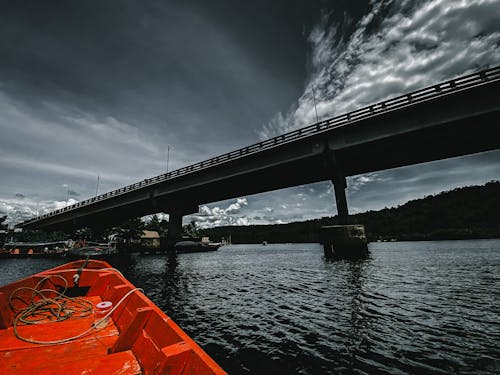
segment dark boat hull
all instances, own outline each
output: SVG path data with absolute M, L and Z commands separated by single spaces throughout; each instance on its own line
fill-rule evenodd
M 76 248 L 68 250 L 67 255 L 70 259 L 84 259 L 88 258 L 97 259 L 108 259 L 113 256 L 118 254 L 117 250 L 113 248 L 109 248 L 93 246 L 86 247 Z
M 221 245 L 215 244 L 207 244 L 195 241 L 180 241 L 175 244 L 174 248 L 177 253 L 184 253 L 205 252 L 216 251 Z

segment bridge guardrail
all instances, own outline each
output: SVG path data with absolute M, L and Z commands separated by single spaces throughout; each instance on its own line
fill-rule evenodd
M 500 66 L 498 66 L 443 82 L 419 90 L 360 108 L 351 112 L 320 121 L 311 125 L 229 152 L 197 163 L 126 186 L 48 213 L 26 221 L 22 223 L 24 225 L 81 207 L 105 200 L 112 197 L 133 191 L 204 169 L 279 146 L 283 144 L 306 138 L 371 117 L 443 96 L 461 90 L 478 86 L 490 82 L 500 80 Z

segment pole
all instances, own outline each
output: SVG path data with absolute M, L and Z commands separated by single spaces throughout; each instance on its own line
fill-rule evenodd
M 70 189 L 68 186 L 67 195 L 67 206 L 69 202 L 69 200 Z
M 313 98 L 314 105 L 316 117 L 316 121 L 318 124 L 318 121 L 319 123 L 317 110 L 315 97 L 315 92 L 314 88 L 312 88 Z
M 99 181 L 100 176 L 98 174 L 97 178 L 96 189 L 95 197 L 96 196 L 98 195 L 98 191 Z
M 170 147 L 168 144 L 167 149 L 167 162 L 166 173 L 168 173 L 169 169 L 169 155 Z

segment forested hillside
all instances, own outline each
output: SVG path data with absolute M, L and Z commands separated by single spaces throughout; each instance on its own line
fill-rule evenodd
M 369 241 L 394 239 L 403 240 L 469 239 L 474 238 L 500 238 L 500 181 L 492 181 L 484 185 L 459 188 L 423 198 L 410 201 L 400 206 L 362 213 L 350 216 L 352 223 L 364 223 Z M 260 225 L 219 227 L 203 230 L 204 234 L 208 235 L 214 240 L 231 237 L 233 243 L 260 243 L 264 241 L 277 243 L 290 242 L 318 242 L 319 226 L 336 224 L 336 217 L 327 217 L 319 219 L 276 225 Z

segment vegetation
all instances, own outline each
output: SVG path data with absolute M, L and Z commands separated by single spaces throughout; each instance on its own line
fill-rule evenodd
M 401 206 L 352 215 L 350 219 L 353 224 L 359 223 L 365 225 L 367 236 L 370 241 L 395 239 L 402 240 L 430 240 L 453 239 L 500 238 L 500 181 L 492 181 L 482 186 L 471 186 L 456 189 L 420 199 L 412 200 Z M 183 234 L 195 238 L 207 235 L 214 240 L 231 238 L 233 243 L 261 243 L 265 241 L 277 243 L 295 242 L 302 243 L 319 241 L 319 230 L 320 226 L 337 224 L 337 217 L 326 217 L 319 219 L 275 225 L 226 226 L 200 230 L 193 221 L 183 227 Z M 139 218 L 129 220 L 116 227 L 99 230 L 84 228 L 72 233 L 35 231 L 25 231 L 14 234 L 14 241 L 34 242 L 55 241 L 68 238 L 104 241 L 111 233 L 128 242 L 139 239 L 144 229 L 157 231 L 162 238 L 167 235 L 168 221 L 159 219 L 158 215 L 154 215 L 146 223 Z M 0 216 L 0 230 L 8 229 L 5 224 L 6 216 Z M 5 239 L 13 233 L 0 233 L 0 244 Z
M 471 186 L 456 189 L 420 199 L 412 200 L 401 206 L 357 214 L 350 217 L 352 224 L 360 223 L 365 225 L 367 236 L 370 241 L 395 239 L 402 240 L 432 240 L 453 239 L 500 238 L 500 181 L 492 181 L 482 186 Z M 337 217 L 327 217 L 319 219 L 276 225 L 229 226 L 207 229 L 203 230 L 203 234 L 215 239 L 231 237 L 233 243 L 261 243 L 265 241 L 277 243 L 292 242 L 318 242 L 319 230 L 320 226 L 337 224 Z
M 194 220 L 190 220 L 192 221 L 188 224 L 183 226 L 182 235 L 191 238 L 197 238 L 201 237 L 200 234 L 200 232 Z
M 131 241 L 140 239 L 141 235 L 143 234 L 143 230 L 146 229 L 143 221 L 139 218 L 133 218 L 135 219 L 130 219 L 122 223 L 120 226 L 114 227 L 110 230 L 110 234 L 124 240 L 129 245 Z
M 7 215 L 3 215 L 5 216 L 0 216 L 0 245 L 5 242 L 7 235 L 7 230 L 8 226 L 5 222 L 7 218 Z
M 155 214 L 156 215 L 152 215 L 151 219 L 145 223 L 144 228 L 144 229 L 158 232 L 160 236 L 166 236 L 168 229 L 168 221 L 164 219 L 160 220 L 158 216 Z
M 21 242 L 52 242 L 64 240 L 69 237 L 66 233 L 58 231 L 47 232 L 38 230 L 28 230 L 20 232 L 13 233 L 9 233 L 5 238 L 5 242 L 9 241 L 12 237 L 14 241 Z

